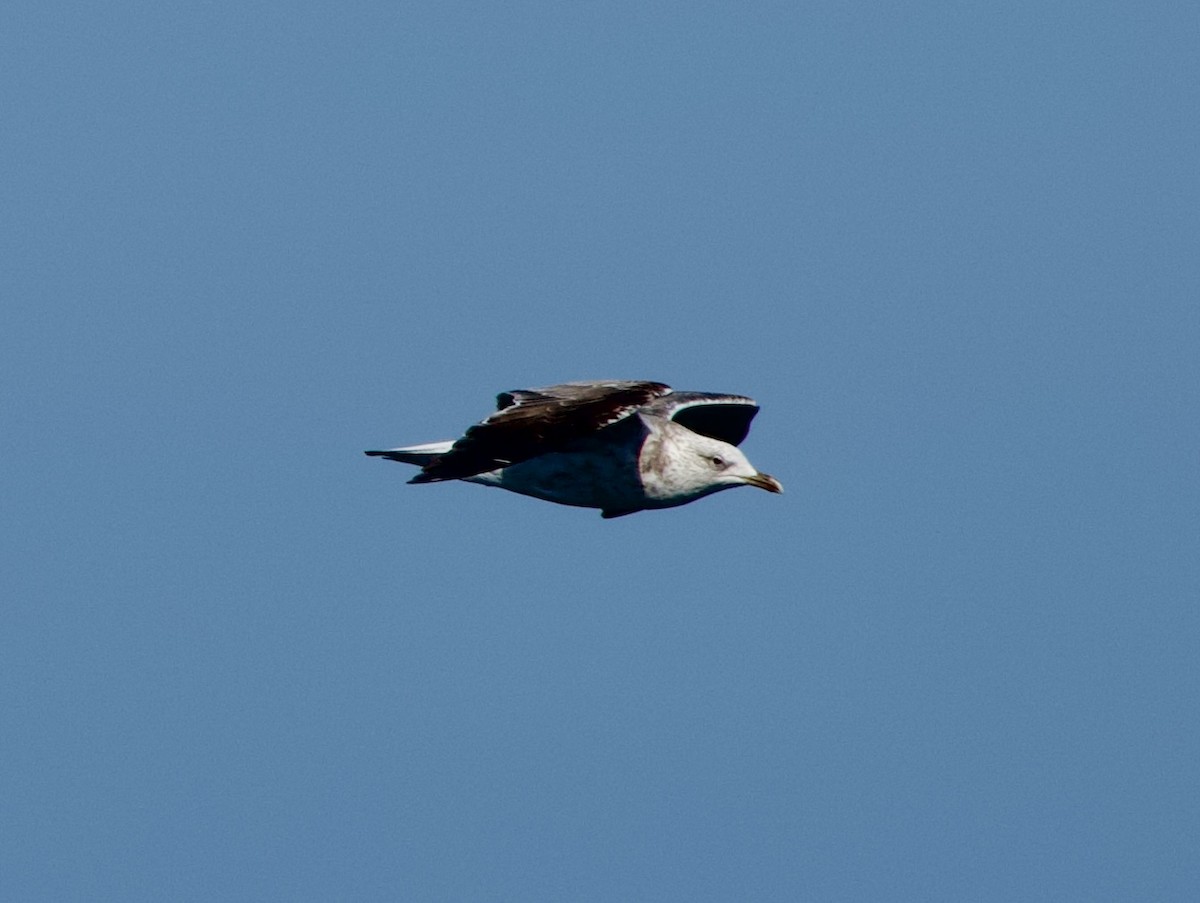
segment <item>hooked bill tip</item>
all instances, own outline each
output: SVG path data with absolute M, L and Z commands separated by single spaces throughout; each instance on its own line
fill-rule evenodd
M 756 473 L 754 476 L 746 478 L 746 483 L 773 493 L 783 493 L 783 486 L 776 478 L 764 473 Z

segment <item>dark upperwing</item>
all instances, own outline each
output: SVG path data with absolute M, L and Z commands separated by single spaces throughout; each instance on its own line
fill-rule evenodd
M 418 483 L 465 478 L 521 462 L 560 449 L 572 441 L 585 437 L 625 418 L 646 404 L 671 392 L 670 388 L 662 383 L 646 381 L 604 381 L 567 383 L 535 389 L 507 391 L 497 396 L 498 410 L 480 423 L 470 427 L 451 449 L 426 466 L 411 482 Z

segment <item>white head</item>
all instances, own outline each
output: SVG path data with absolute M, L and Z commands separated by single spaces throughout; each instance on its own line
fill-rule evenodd
M 695 433 L 674 423 L 668 423 L 660 441 L 653 446 L 649 442 L 644 449 L 641 462 L 642 479 L 648 494 L 668 505 L 681 504 L 726 489 L 742 486 L 752 486 L 776 493 L 783 492 L 782 485 L 774 478 L 756 470 L 739 448 L 728 443 Z

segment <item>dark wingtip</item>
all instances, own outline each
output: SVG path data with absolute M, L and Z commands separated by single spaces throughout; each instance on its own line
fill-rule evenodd
M 367 456 L 382 456 L 386 454 L 386 452 L 379 450 L 367 450 L 363 452 Z

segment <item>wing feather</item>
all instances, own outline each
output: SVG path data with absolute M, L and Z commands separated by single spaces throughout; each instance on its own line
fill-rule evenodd
M 672 389 L 662 383 L 646 381 L 604 381 L 567 383 L 534 389 L 506 391 L 497 396 L 497 411 L 480 423 L 473 426 L 448 451 L 431 462 L 411 482 L 418 483 L 465 478 L 521 462 L 559 449 L 573 441 L 587 436 L 623 419 L 652 401 L 670 394 Z
M 759 409 L 757 403 L 749 397 L 737 395 L 694 392 L 677 392 L 658 400 L 649 408 L 649 412 L 666 417 L 696 433 L 738 446 L 747 436 L 752 422 Z

